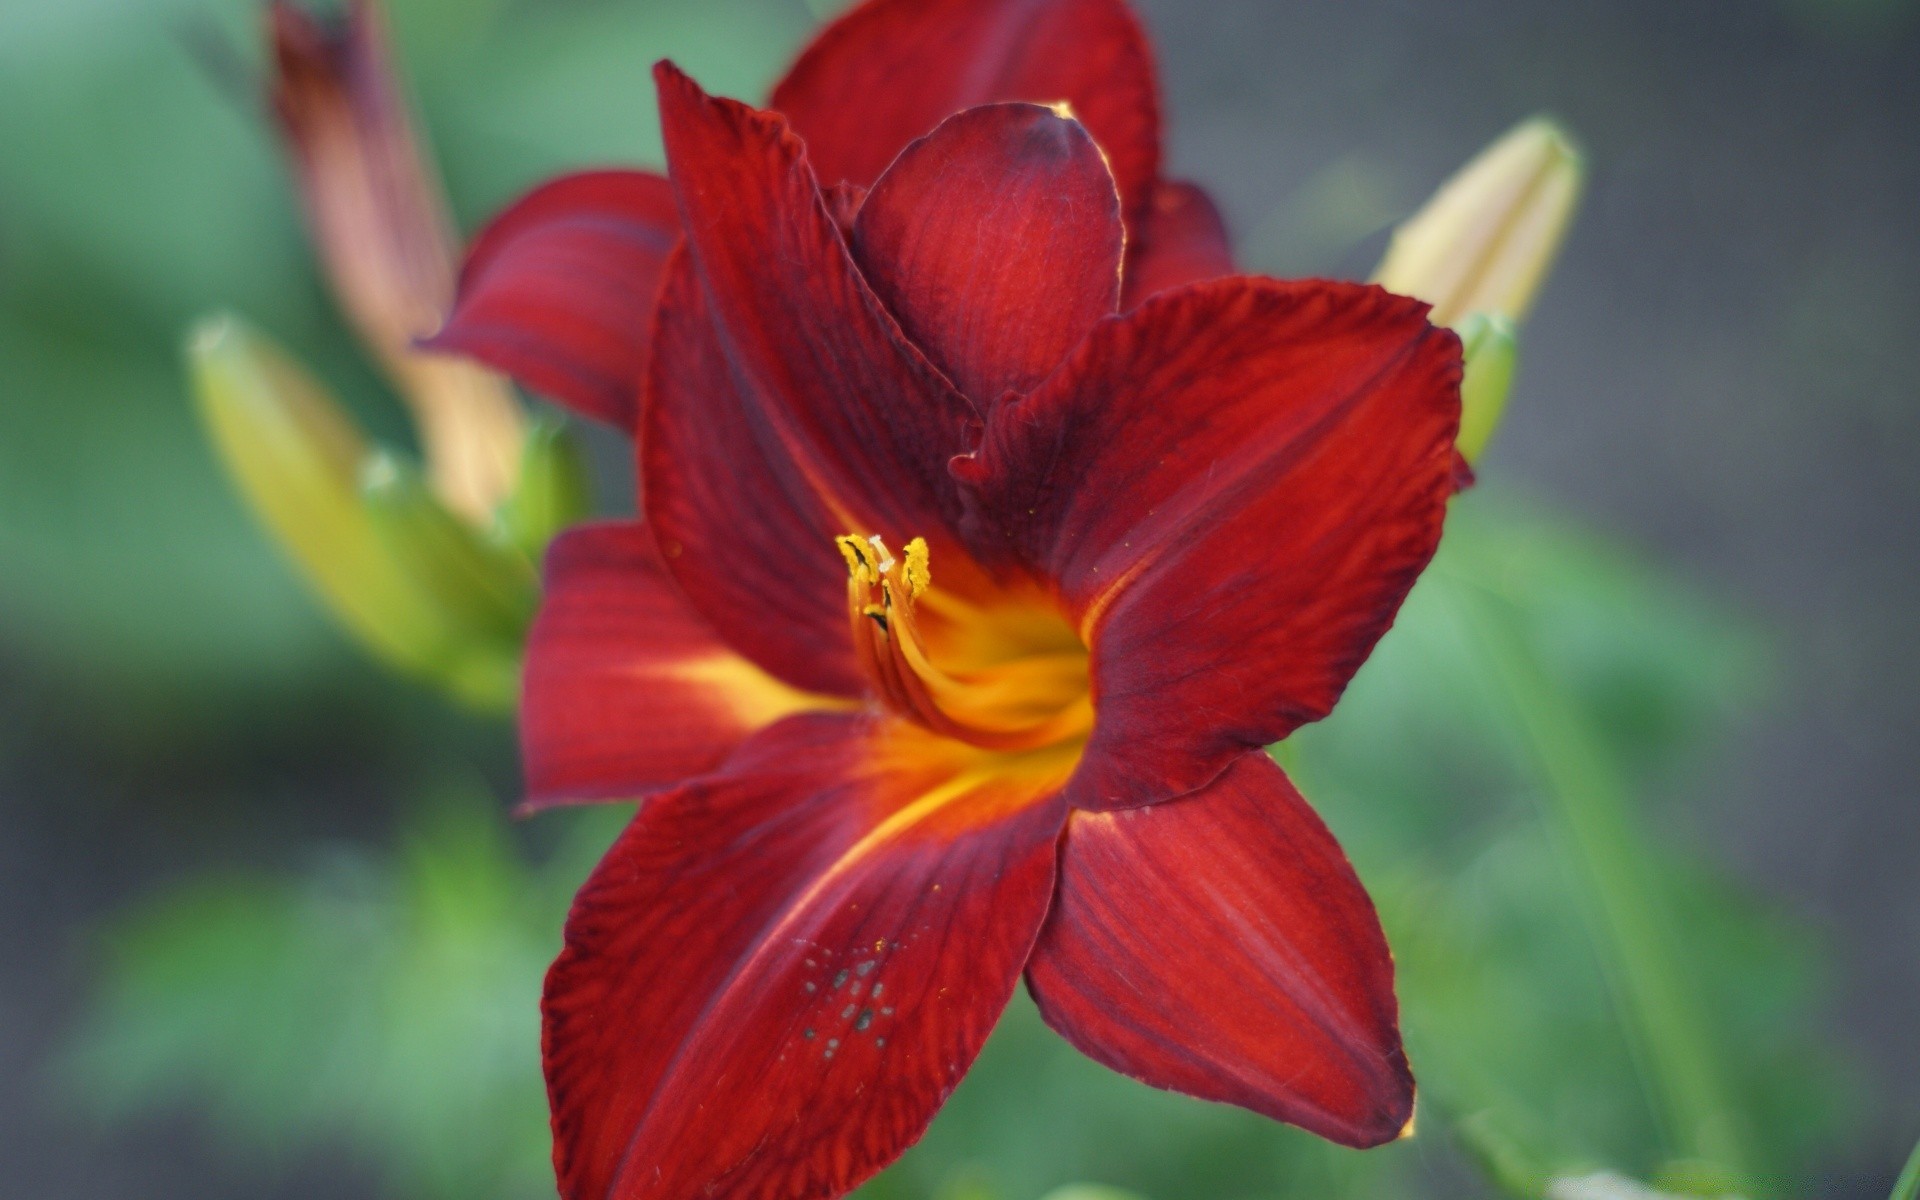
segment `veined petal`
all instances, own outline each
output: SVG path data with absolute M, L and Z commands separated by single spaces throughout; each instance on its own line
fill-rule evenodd
M 1054 795 L 1058 772 L 998 773 L 955 758 L 938 739 L 869 718 L 815 715 L 786 721 L 751 741 L 720 776 L 650 800 L 580 893 L 546 988 L 544 1049 L 562 1194 L 567 1200 L 722 1195 L 739 1200 L 824 1200 L 850 1191 L 914 1141 L 972 1061 L 1009 997 L 1049 903 L 1063 809 Z
M 1159 110 L 1153 61 L 1146 35 L 1123 0 L 868 0 L 823 29 L 773 91 L 770 106 L 788 115 L 804 139 L 822 180 L 871 184 L 906 145 L 962 109 L 1000 101 L 1067 102 L 1103 148 L 1130 215 L 1143 210 L 1159 168 Z
M 1454 478 L 1460 359 L 1459 339 L 1428 324 L 1424 304 L 1360 285 L 1233 278 L 1175 289 L 1097 327 L 1062 368 L 1028 399 L 996 410 L 978 456 L 954 464 L 980 500 L 979 544 L 1000 543 L 1055 582 L 1091 652 L 1097 725 L 1069 797 L 1082 807 L 1125 807 L 1179 796 L 1210 781 L 1239 751 L 1278 740 L 1301 724 L 1325 715 L 1391 620 L 1435 548 Z
M 1197 185 L 1180 181 L 1158 182 L 1128 250 L 1122 308 L 1132 309 L 1148 296 L 1173 287 L 1227 276 L 1237 273 L 1225 223 L 1210 196 Z
M 931 523 L 944 532 L 958 508 L 946 465 L 951 456 L 966 448 L 978 422 L 973 408 L 904 338 L 863 279 L 819 191 L 802 145 L 779 115 L 708 95 L 671 63 L 656 66 L 667 155 L 690 252 L 729 365 L 758 402 L 755 418 L 846 515 L 903 540 Z
M 677 580 L 730 643 L 778 676 L 804 689 L 852 695 L 862 682 L 844 624 L 845 572 L 832 538 L 852 531 L 883 536 L 898 545 L 923 536 L 952 573 L 966 561 L 953 538 L 960 500 L 946 463 L 972 443 L 979 421 L 970 404 L 908 343 L 861 276 L 808 168 L 802 147 L 778 116 L 709 97 L 667 63 L 658 69 L 668 152 L 687 230 L 686 250 L 670 268 L 656 322 L 641 448 L 646 510 Z
M 639 523 L 606 523 L 579 526 L 554 540 L 546 560 L 545 596 L 527 644 L 521 712 L 521 731 L 529 810 L 569 802 L 634 798 L 712 770 L 752 732 L 796 712 L 834 704 L 831 699 L 803 693 L 766 674 L 726 645 L 690 607 L 661 564 L 653 535 Z
M 678 216 L 668 180 L 647 172 L 610 170 L 564 176 L 540 186 L 498 214 L 473 243 L 465 261 L 452 314 L 426 347 L 468 355 L 515 377 L 529 388 L 591 416 L 628 429 L 634 424 L 651 320 L 666 257 L 680 236 Z
M 1372 903 L 1332 835 L 1265 752 L 1252 750 L 1203 791 L 1166 804 L 1117 812 L 1074 814 L 1065 837 L 1056 900 L 1028 970 L 1029 987 L 1049 1024 L 1090 1057 L 1148 1084 L 1255 1110 L 1351 1147 L 1375 1146 L 1403 1134 L 1411 1116 L 1415 1089 L 1397 1027 L 1392 961 Z
M 915 344 L 984 412 L 1008 390 L 1027 391 L 1060 362 L 1097 319 L 1116 311 L 1123 239 L 1119 198 L 1101 152 L 1079 122 L 1032 104 L 994 104 L 958 113 L 902 152 L 861 206 L 849 239 L 856 259 L 877 294 Z
M 747 378 L 735 373 L 717 334 L 691 259 L 683 247 L 671 257 L 657 315 L 638 450 L 644 510 L 660 542 L 668 569 L 703 616 L 741 653 L 795 686 L 849 697 L 864 686 L 844 617 L 845 570 L 837 555 L 824 553 L 846 526 L 800 461 L 789 455 L 761 415 L 768 402 Z

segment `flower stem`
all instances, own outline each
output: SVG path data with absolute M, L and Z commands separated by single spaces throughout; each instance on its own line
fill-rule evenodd
M 1893 1188 L 1890 1200 L 1920 1200 L 1920 1143 L 1917 1142 Z
M 1569 692 L 1551 679 L 1519 630 L 1482 604 L 1464 614 L 1499 680 L 1540 779 L 1545 811 L 1576 880 L 1611 990 L 1632 1043 L 1639 1073 L 1675 1152 L 1711 1162 L 1745 1184 L 1753 1178 L 1741 1116 L 1734 1105 L 1698 998 L 1686 975 L 1661 886 L 1635 820 L 1631 792 L 1618 763 Z

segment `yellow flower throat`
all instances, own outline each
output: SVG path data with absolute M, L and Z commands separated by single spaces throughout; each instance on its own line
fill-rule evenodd
M 1007 594 L 984 603 L 933 587 L 927 542 L 915 537 L 897 559 L 878 536 L 844 535 L 834 539 L 848 569 L 848 606 L 851 636 L 863 668 L 879 697 L 895 712 L 934 732 L 994 751 L 1024 751 L 1085 739 L 1093 723 L 1087 651 L 1064 619 L 1037 595 Z

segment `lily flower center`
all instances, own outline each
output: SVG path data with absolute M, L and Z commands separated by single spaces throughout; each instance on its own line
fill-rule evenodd
M 878 696 L 898 714 L 935 733 L 995 751 L 1026 751 L 1084 740 L 1094 723 L 1087 650 L 1065 620 L 1044 599 L 1011 593 L 986 603 L 933 586 L 927 542 L 917 537 L 896 558 L 878 536 L 843 535 L 835 540 L 847 567 L 850 632 L 864 670 Z

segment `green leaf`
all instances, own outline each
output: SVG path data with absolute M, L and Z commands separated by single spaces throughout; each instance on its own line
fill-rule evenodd
M 396 853 L 334 847 L 293 877 L 210 878 L 143 904 L 110 928 L 101 982 L 65 1056 L 65 1075 L 80 1100 L 107 1116 L 170 1109 L 193 1101 L 209 1107 L 216 1129 L 249 1154 L 271 1159 L 344 1141 L 381 1162 L 402 1194 L 449 1200 L 506 1200 L 551 1193 L 549 1141 L 539 1060 L 538 995 L 572 891 L 611 833 L 610 820 L 575 820 L 563 851 L 530 868 L 509 838 L 504 816 L 490 797 L 464 794 L 442 798 L 414 823 Z
M 1767 658 L 1761 641 L 1744 622 L 1672 583 L 1619 547 L 1488 489 L 1461 498 L 1437 560 L 1332 717 L 1290 739 L 1296 776 L 1348 849 L 1379 904 L 1399 966 L 1402 1013 L 1424 1094 L 1452 1114 L 1491 1111 L 1542 1171 L 1606 1165 L 1651 1178 L 1669 1156 L 1638 1083 L 1591 933 L 1535 800 L 1535 773 L 1489 657 L 1480 651 L 1467 613 L 1494 588 L 1511 629 L 1588 721 L 1630 786 L 1650 793 L 1766 692 Z M 1651 875 L 1660 879 L 1719 1053 L 1735 1072 L 1730 1085 L 1775 1177 L 1789 1181 L 1807 1168 L 1820 1140 L 1834 1133 L 1848 1087 L 1811 1029 L 1823 976 L 1816 942 L 1706 867 L 1707 844 L 1691 848 L 1637 828 Z

